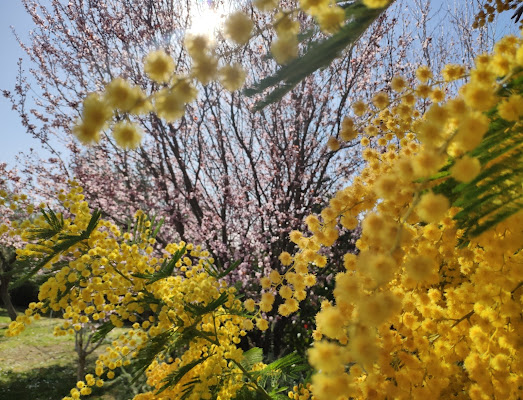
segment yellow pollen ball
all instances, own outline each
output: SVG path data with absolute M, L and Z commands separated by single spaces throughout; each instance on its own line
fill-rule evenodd
M 120 122 L 115 125 L 112 134 L 118 146 L 124 149 L 135 149 L 140 146 L 141 141 L 143 136 L 138 126 L 134 124 L 127 122 Z
M 145 58 L 144 63 L 144 69 L 146 74 L 153 80 L 158 83 L 164 83 L 168 81 L 174 72 L 175 68 L 175 64 L 172 58 L 165 51 L 161 50 L 151 51 Z
M 380 93 L 375 94 L 372 99 L 372 102 L 375 107 L 379 109 L 383 109 L 388 106 L 389 102 L 389 98 L 387 94 L 383 92 L 378 92 Z
M 291 264 L 292 262 L 292 256 L 287 252 L 282 252 L 279 257 L 279 259 L 282 264 L 282 265 L 287 266 Z
M 269 327 L 268 321 L 260 318 L 256 320 L 256 324 L 257 328 L 261 330 L 262 331 L 267 330 Z
M 317 370 L 321 370 L 330 373 L 341 371 L 348 360 L 346 352 L 344 349 L 335 343 L 324 341 L 314 342 L 314 346 L 308 350 L 308 358 L 311 365 Z
M 321 30 L 325 33 L 332 34 L 336 33 L 342 26 L 345 19 L 345 13 L 344 9 L 338 6 L 333 6 L 324 9 L 318 14 L 317 18 L 320 25 Z
M 345 319 L 340 309 L 336 307 L 329 307 L 321 310 L 316 316 L 316 321 L 318 329 L 325 335 L 331 338 L 335 339 L 341 337 L 346 333 L 343 327 L 345 322 Z
M 328 0 L 299 0 L 299 4 L 301 9 L 305 11 L 307 13 L 314 16 L 320 13 L 326 8 L 329 6 L 330 1 Z
M 371 254 L 366 259 L 367 266 L 369 275 L 378 285 L 382 285 L 390 281 L 392 278 L 396 269 L 396 263 L 393 258 L 387 255 L 381 254 Z
M 253 27 L 253 23 L 247 15 L 242 12 L 235 12 L 229 16 L 225 23 L 224 34 L 228 38 L 237 44 L 242 45 L 248 42 L 250 38 Z
M 360 116 L 364 115 L 367 110 L 367 105 L 362 101 L 356 101 L 352 106 L 353 109 L 355 114 L 358 116 Z
M 432 73 L 429 67 L 425 66 L 420 66 L 416 71 L 416 76 L 418 80 L 422 83 L 426 83 L 428 80 L 432 78 Z
M 247 299 L 246 301 L 245 299 L 244 305 L 245 309 L 249 312 L 253 312 L 255 307 L 255 303 L 253 299 Z
M 396 92 L 400 92 L 404 90 L 406 88 L 407 84 L 406 79 L 400 76 L 396 76 L 392 79 L 391 84 L 391 88 Z
M 332 151 L 336 151 L 339 150 L 341 146 L 339 141 L 334 137 L 330 136 L 327 143 L 327 147 Z
M 185 111 L 185 104 L 175 91 L 170 90 L 166 89 L 163 89 L 155 94 L 155 110 L 159 117 L 163 118 L 168 122 L 173 122 L 180 118 L 184 115 Z
M 254 0 L 253 5 L 257 8 L 262 11 L 269 11 L 277 7 L 279 1 L 275 0 Z
M 214 79 L 218 73 L 218 62 L 217 58 L 209 55 L 202 55 L 195 59 L 191 74 L 195 78 L 203 85 L 206 85 Z
M 476 158 L 465 156 L 460 159 L 456 161 L 454 165 L 451 169 L 451 176 L 458 181 L 463 182 L 470 182 L 480 173 L 481 169 L 480 161 Z
M 487 131 L 489 126 L 489 119 L 483 114 L 478 112 L 474 112 L 466 115 L 461 118 L 458 128 L 458 131 L 456 137 L 456 143 L 465 151 L 469 151 L 474 149 L 480 144 L 483 137 Z
M 73 127 L 72 133 L 82 144 L 87 145 L 92 145 L 100 142 L 100 131 L 82 123 L 79 123 Z
M 109 83 L 105 88 L 105 92 L 104 96 L 107 102 L 111 107 L 127 112 L 134 106 L 138 99 L 137 93 L 129 83 L 125 80 L 121 78 L 116 78 Z
M 271 53 L 278 64 L 286 64 L 298 56 L 298 41 L 296 35 L 286 35 L 280 37 L 272 43 L 271 48 L 270 46 Z
M 392 198 L 398 191 L 398 180 L 396 177 L 389 175 L 384 175 L 376 180 L 375 187 L 376 192 L 381 198 L 388 199 Z
M 386 6 L 390 1 L 391 0 L 363 0 L 364 5 L 369 8 L 382 8 Z
M 224 88 L 231 92 L 240 89 L 243 85 L 246 77 L 246 73 L 243 69 L 240 64 L 234 64 L 222 67 L 219 71 L 220 81 Z
M 424 194 L 421 199 L 417 206 L 416 210 L 421 219 L 427 222 L 432 223 L 430 222 L 436 223 L 442 220 L 445 216 L 450 206 L 449 201 L 444 195 L 438 194 L 434 194 L 433 192 L 429 192 Z
M 405 269 L 409 277 L 419 282 L 430 280 L 432 278 L 437 278 L 437 266 L 434 260 L 430 257 L 423 255 L 419 255 L 412 257 L 407 261 L 405 265 Z
M 508 99 L 502 102 L 498 106 L 498 110 L 499 116 L 508 121 L 518 121 L 523 114 L 523 97 L 518 94 L 512 94 Z
M 299 22 L 292 19 L 289 14 L 285 14 L 280 12 L 275 16 L 273 25 L 278 37 L 289 36 L 297 35 L 300 30 L 300 26 Z
M 462 87 L 461 91 L 466 104 L 470 107 L 479 111 L 486 111 L 493 107 L 496 101 L 496 97 L 495 96 L 492 88 L 470 82 Z
M 370 335 L 359 334 L 350 339 L 349 343 L 350 353 L 354 360 L 362 366 L 367 368 L 371 366 L 377 359 L 378 355 L 378 350 L 375 338 Z

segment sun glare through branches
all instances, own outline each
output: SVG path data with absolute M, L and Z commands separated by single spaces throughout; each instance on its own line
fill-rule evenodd
M 228 1 L 196 0 L 192 0 L 192 7 L 190 13 L 190 24 L 187 32 L 193 34 L 202 34 L 207 36 L 211 39 L 215 37 L 217 30 L 219 30 L 224 21 L 226 15 L 230 14 L 232 7 L 232 3 Z

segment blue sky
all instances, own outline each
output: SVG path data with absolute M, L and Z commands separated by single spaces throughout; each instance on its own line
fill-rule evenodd
M 0 21 L 0 54 L 2 54 L 3 60 L 0 64 L 0 89 L 13 91 L 18 69 L 17 64 L 18 58 L 24 57 L 24 53 L 18 44 L 9 26 L 13 25 L 17 33 L 24 42 L 28 38 L 28 34 L 34 25 L 19 0 L 0 0 L 1 4 Z M 11 105 L 9 101 L 0 95 L 0 117 L 2 122 L 0 130 L 0 137 L 1 141 L 0 152 L 0 162 L 6 162 L 13 167 L 15 160 L 15 155 L 21 151 L 25 151 L 32 147 L 36 149 L 40 148 L 39 142 L 31 138 L 25 131 L 21 124 L 17 113 L 11 109 Z M 24 70 L 29 67 L 27 62 Z

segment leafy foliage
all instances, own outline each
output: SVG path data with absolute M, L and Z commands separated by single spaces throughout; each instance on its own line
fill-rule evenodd
M 11 289 L 18 287 L 28 280 L 50 262 L 55 256 L 64 252 L 83 241 L 88 239 L 96 228 L 101 216 L 101 210 L 97 209 L 92 214 L 86 229 L 79 234 L 74 235 L 62 233 L 64 225 L 62 216 L 58 217 L 51 209 L 47 212 L 42 210 L 43 215 L 49 226 L 36 230 L 30 231 L 32 237 L 37 238 L 44 248 L 46 247 L 44 242 L 52 237 L 57 237 L 53 245 L 46 250 L 48 255 L 37 261 L 28 258 L 15 262 L 31 267 L 28 273 L 16 281 L 11 285 Z M 52 236 L 48 236 L 54 233 Z
M 159 388 L 156 394 L 160 394 L 166 390 L 167 388 L 172 387 L 178 384 L 183 377 L 191 370 L 196 366 L 201 364 L 209 357 L 203 357 L 187 364 L 177 370 L 169 375 L 163 380 L 164 384 L 163 386 Z M 188 385 L 185 391 L 187 394 L 190 393 L 192 385 Z M 193 383 L 199 382 L 199 380 L 194 380 L 190 382 Z
M 251 87 L 244 90 L 244 94 L 250 97 L 261 93 L 266 89 L 276 86 L 264 99 L 255 104 L 254 110 L 258 111 L 269 105 L 281 100 L 283 96 L 293 89 L 298 83 L 318 70 L 330 65 L 347 47 L 352 47 L 373 22 L 382 14 L 387 7 L 379 9 L 370 9 L 364 6 L 360 0 L 345 6 L 346 18 L 348 22 L 335 34 L 325 39 L 306 43 L 306 52 L 300 57 L 293 60 L 272 75 L 265 78 Z M 314 28 L 307 33 L 301 35 L 300 39 L 304 42 L 309 39 Z
M 172 329 L 160 334 L 150 339 L 146 345 L 140 349 L 133 363 L 131 368 L 133 376 L 137 379 L 138 376 L 144 373 L 147 368 L 157 356 L 167 348 L 168 343 L 172 342 L 172 339 L 177 337 L 178 334 Z
M 62 213 L 58 216 L 50 208 L 47 212 L 44 208 L 40 211 L 47 222 L 47 227 L 36 228 L 29 231 L 29 238 L 32 239 L 48 240 L 62 232 L 64 228 L 64 221 Z
M 110 321 L 106 321 L 98 327 L 97 328 L 93 335 L 91 339 L 93 343 L 96 343 L 103 339 L 115 328 L 114 324 Z
M 164 217 L 159 218 L 155 215 L 150 216 L 140 211 L 136 217 L 133 223 L 130 220 L 128 223 L 127 232 L 132 235 L 129 241 L 129 245 L 135 244 L 140 242 L 143 238 L 148 239 L 152 238 L 156 238 L 160 230 L 164 223 L 165 219 Z
M 150 274 L 138 273 L 133 274 L 133 276 L 138 278 L 147 279 L 147 284 L 151 284 L 162 279 L 164 279 L 172 275 L 175 267 L 185 253 L 187 248 L 183 247 L 174 253 L 170 260 L 165 260 L 162 264 L 159 270 L 154 272 Z
M 470 152 L 470 156 L 478 158 L 482 166 L 482 172 L 469 183 L 461 183 L 451 178 L 447 179 L 434 188 L 434 192 L 441 193 L 450 199 L 453 205 L 463 209 L 455 217 L 459 228 L 464 230 L 464 235 L 460 240 L 461 246 L 466 246 L 470 240 L 523 209 L 523 192 L 522 188 L 523 174 L 523 135 L 518 121 L 508 121 L 500 117 L 496 106 L 488 114 L 491 121 L 488 131 L 480 145 Z M 507 96 L 511 93 L 523 93 L 523 78 L 516 73 L 515 77 L 509 80 L 500 91 L 500 95 Z M 448 177 L 453 163 L 451 162 L 431 179 L 438 179 Z

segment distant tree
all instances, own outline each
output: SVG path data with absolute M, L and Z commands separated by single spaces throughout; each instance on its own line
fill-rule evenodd
M 33 207 L 27 200 L 26 195 L 22 196 L 20 192 L 22 185 L 21 180 L 16 170 L 8 169 L 6 163 L 0 163 L 0 298 L 12 321 L 16 320 L 17 316 L 10 294 L 11 286 L 12 282 L 27 270 L 27 264 L 16 263 L 16 249 L 23 243 L 20 239 L 19 235 L 7 235 L 6 232 L 10 229 L 18 227 L 19 222 L 28 215 L 26 207 Z
M 14 249 L 9 247 L 0 246 L 0 297 L 7 311 L 9 317 L 12 321 L 16 320 L 17 316 L 16 311 L 12 303 L 11 298 L 9 291 L 9 284 L 11 280 L 11 276 L 13 272 L 13 268 L 16 258 L 16 254 Z

